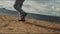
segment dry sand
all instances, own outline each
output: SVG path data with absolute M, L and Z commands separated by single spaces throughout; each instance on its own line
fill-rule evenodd
M 60 23 L 50 22 L 39 20 L 30 19 L 26 19 L 26 22 L 17 21 L 19 20 L 18 17 L 12 16 L 0 15 L 0 33 L 6 33 L 4 34 L 9 33 L 22 34 L 41 34 L 46 33 L 44 34 L 49 33 L 47 34 L 52 33 L 56 34 L 60 33 Z

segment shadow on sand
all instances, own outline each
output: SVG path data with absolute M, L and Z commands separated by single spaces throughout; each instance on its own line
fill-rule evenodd
M 27 13 L 29 14 L 25 17 L 28 18 L 34 19 L 47 21 L 52 22 L 60 22 L 60 17 L 56 16 L 52 16 L 46 15 L 37 14 Z M 9 10 L 4 8 L 0 8 L 0 14 L 6 15 L 17 16 L 18 16 L 18 12 L 17 11 Z

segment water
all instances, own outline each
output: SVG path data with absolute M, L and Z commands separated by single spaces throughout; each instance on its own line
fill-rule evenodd
M 24 3 L 23 8 L 22 8 L 25 12 L 29 13 L 38 14 L 46 15 L 55 16 L 60 16 L 60 0 L 26 0 Z M 15 0 L 0 0 L 0 8 L 7 8 L 5 9 L 16 11 L 13 7 Z

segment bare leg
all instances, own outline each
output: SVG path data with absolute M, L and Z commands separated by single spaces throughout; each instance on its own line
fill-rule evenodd
M 22 7 L 24 0 L 16 0 L 15 5 L 14 3 L 14 7 L 18 12 L 19 10 L 19 15 L 21 18 L 20 22 L 21 21 L 25 21 L 25 16 L 28 14 L 26 13 L 22 10 Z

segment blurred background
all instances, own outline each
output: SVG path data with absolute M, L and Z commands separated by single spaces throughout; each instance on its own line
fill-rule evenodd
M 55 16 L 59 16 L 60 18 L 60 0 L 25 0 L 24 4 L 22 9 L 26 12 L 28 13 L 39 14 L 46 15 Z M 13 7 L 13 6 L 15 2 L 15 0 L 0 0 L 0 8 L 7 8 L 5 9 L 16 11 Z M 2 13 L 4 12 L 0 10 L 0 13 Z M 8 10 L 8 12 L 9 12 L 9 11 Z M 14 13 L 14 12 L 13 11 L 13 13 Z

